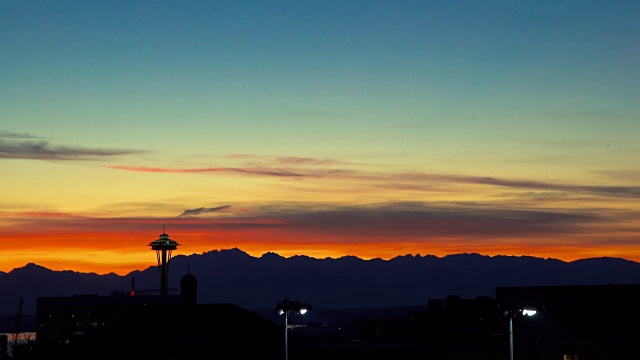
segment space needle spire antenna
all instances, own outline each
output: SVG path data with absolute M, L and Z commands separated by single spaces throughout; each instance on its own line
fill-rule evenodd
M 163 232 L 158 239 L 150 243 L 151 249 L 155 251 L 160 272 L 161 288 L 162 295 L 168 295 L 169 264 L 172 256 L 172 251 L 177 249 L 179 243 L 169 238 L 169 235 L 165 233 L 165 227 L 163 223 Z

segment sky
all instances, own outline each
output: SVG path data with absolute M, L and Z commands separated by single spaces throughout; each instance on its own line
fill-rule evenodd
M 123 274 L 157 264 L 149 245 L 164 232 L 180 244 L 173 256 L 236 248 L 256 257 L 271 251 L 284 256 L 391 258 L 404 254 L 442 256 L 465 253 L 553 258 L 567 261 L 595 257 L 618 257 L 640 262 L 640 6 L 640 1 L 571 0 L 394 1 L 242 1 L 66 1 L 0 0 L 0 272 L 33 263 L 57 270 Z

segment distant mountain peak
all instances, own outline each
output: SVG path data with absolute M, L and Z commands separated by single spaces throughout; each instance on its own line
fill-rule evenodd
M 262 259 L 285 259 L 284 257 L 274 252 L 266 252 L 259 258 Z
M 215 255 L 230 254 L 245 255 L 251 257 L 249 254 L 243 251 L 237 247 L 232 248 L 216 250 L 213 250 L 205 252 L 201 255 Z
M 634 263 L 639 264 L 637 263 L 623 258 L 615 257 L 593 257 L 595 258 L 579 259 L 571 262 L 571 263 L 578 264 L 582 263 L 589 264 L 599 263 L 618 264 L 632 264 Z
M 234 255 L 249 257 L 254 257 L 252 256 L 240 249 L 236 247 L 233 248 L 229 249 L 223 249 L 222 248 L 221 253 L 233 254 Z
M 15 268 L 8 274 L 25 272 L 44 271 L 50 272 L 53 271 L 44 267 L 31 262 L 26 264 L 26 265 L 22 267 Z
M 356 256 L 350 255 L 346 255 L 338 258 L 338 259 L 349 260 L 358 260 L 363 261 L 363 259 Z

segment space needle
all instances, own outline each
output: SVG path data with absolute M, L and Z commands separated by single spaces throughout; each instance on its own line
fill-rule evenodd
M 149 245 L 156 253 L 157 260 L 161 278 L 161 291 L 162 295 L 168 295 L 169 263 L 172 255 L 172 251 L 177 249 L 179 243 L 169 238 L 169 235 L 165 233 L 163 228 L 163 232 L 157 240 L 151 242 Z

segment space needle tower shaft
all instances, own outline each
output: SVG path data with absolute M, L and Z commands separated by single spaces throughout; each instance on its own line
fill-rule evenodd
M 172 255 L 172 251 L 177 249 L 179 243 L 169 238 L 168 234 L 163 232 L 158 239 L 150 243 L 151 249 L 155 250 L 161 277 L 160 279 L 162 295 L 168 295 L 169 264 Z

